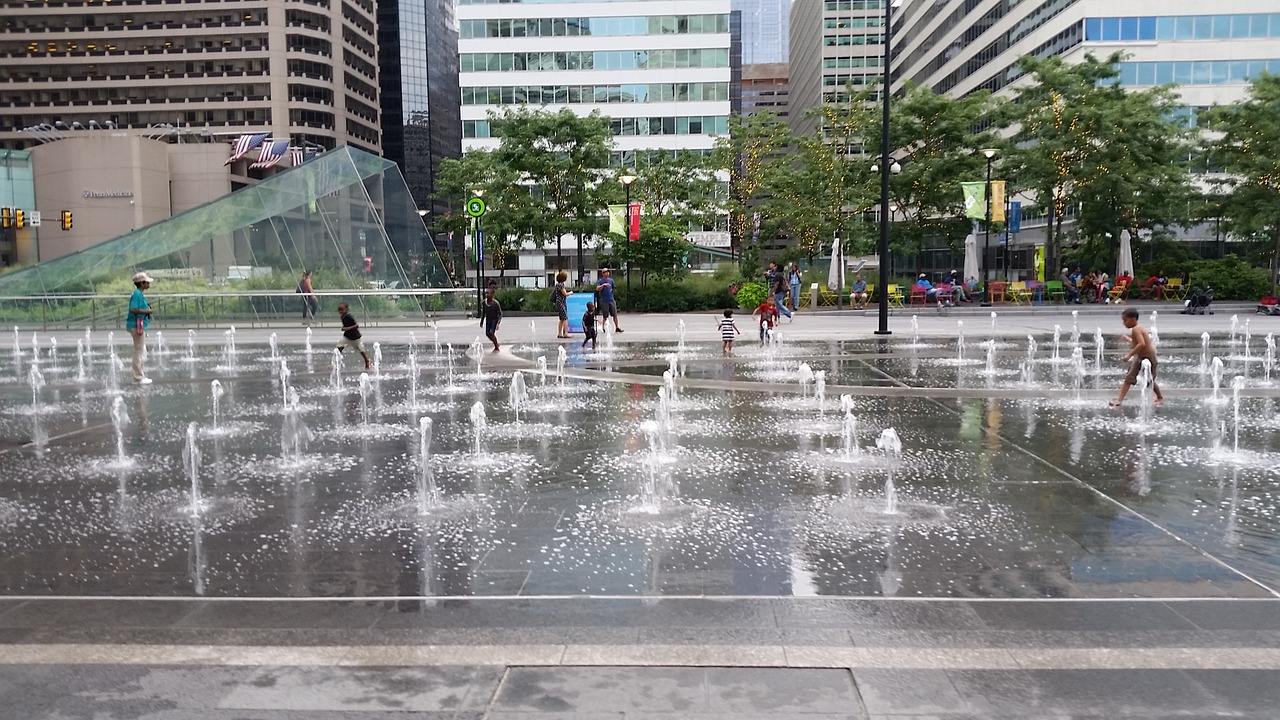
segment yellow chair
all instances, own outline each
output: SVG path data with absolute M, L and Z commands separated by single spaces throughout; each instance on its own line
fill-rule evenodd
M 1181 278 L 1170 278 L 1163 291 L 1164 300 L 1183 301 L 1186 299 L 1188 289 L 1183 284 Z
M 893 284 L 888 284 L 888 305 L 903 308 L 903 294 L 899 285 Z
M 1119 283 L 1110 288 L 1107 293 L 1108 297 L 1113 304 L 1120 304 L 1124 303 L 1129 291 L 1129 282 Z
M 1017 304 L 1029 304 L 1031 301 L 1032 293 L 1025 281 L 1015 281 L 1006 291 L 1006 298 Z

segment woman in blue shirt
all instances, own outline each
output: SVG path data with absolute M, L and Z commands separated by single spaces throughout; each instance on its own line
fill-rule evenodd
M 130 300 L 126 322 L 126 327 L 133 340 L 132 370 L 134 381 L 140 384 L 149 384 L 153 381 L 144 375 L 143 364 L 145 348 L 145 336 L 152 312 L 142 291 L 149 289 L 153 279 L 144 272 L 134 274 L 133 281 L 135 288 Z

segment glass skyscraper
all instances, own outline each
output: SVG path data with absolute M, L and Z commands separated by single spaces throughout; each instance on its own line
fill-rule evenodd
M 733 0 L 732 9 L 742 14 L 742 29 L 743 65 L 771 63 L 787 63 L 789 59 L 789 28 L 791 0 Z

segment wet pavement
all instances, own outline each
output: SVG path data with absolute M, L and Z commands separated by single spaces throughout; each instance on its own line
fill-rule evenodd
M 826 342 L 791 340 L 764 349 L 746 342 L 727 360 L 713 344 L 689 339 L 659 397 L 676 339 L 619 343 L 607 352 L 567 351 L 561 377 L 553 346 L 521 344 L 477 370 L 462 347 L 437 346 L 421 331 L 412 362 L 405 342 L 385 342 L 379 369 L 362 386 L 353 357 L 335 384 L 327 348 L 304 349 L 296 333 L 278 342 L 276 359 L 258 332 L 227 354 L 215 336 L 152 354 L 154 385 L 110 388 L 108 352 L 100 343 L 80 374 L 72 339 L 39 363 L 44 386 L 0 385 L 0 550 L 0 639 L 12 652 L 0 664 L 0 697 L 28 716 L 77 717 L 91 706 L 107 717 L 362 717 L 409 711 L 423 717 L 1071 717 L 1267 716 L 1280 660 L 1276 388 L 1263 337 L 1210 340 L 1172 332 L 1160 344 L 1164 407 L 1104 407 L 1124 373 L 1111 332 L 1098 359 L 1091 331 L 1073 342 L 1068 319 L 1059 336 L 1013 337 L 970 331 L 962 351 L 954 337 Z M 0 353 L 4 378 L 31 377 L 27 337 L 19 354 Z M 288 385 L 308 443 L 286 432 Z M 902 439 L 900 458 L 875 447 L 889 427 Z M 513 370 L 522 369 L 528 397 L 512 404 Z M 30 687 L 74 676 L 63 692 L 37 693 Z M 432 418 L 429 453 L 423 456 L 419 419 Z M 802 363 L 825 383 L 799 383 Z M 218 690 L 187 694 L 189 682 Z

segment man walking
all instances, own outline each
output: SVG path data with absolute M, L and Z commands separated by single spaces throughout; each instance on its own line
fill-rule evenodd
M 149 289 L 153 280 L 146 272 L 138 272 L 132 277 L 135 287 L 130 300 L 126 322 L 126 327 L 131 336 L 133 343 L 132 372 L 135 383 L 146 385 L 152 383 L 151 379 L 145 376 L 143 365 L 145 349 L 145 337 L 152 311 L 142 291 Z
M 791 320 L 793 312 L 786 307 L 788 291 L 788 283 L 784 273 L 779 270 L 775 262 L 770 261 L 765 275 L 766 283 L 769 287 L 769 293 L 773 297 L 776 310 Z
M 614 295 L 615 285 L 614 281 L 611 277 L 611 270 L 607 268 L 602 270 L 602 276 L 596 286 L 599 302 L 599 313 L 603 322 L 607 323 L 609 317 L 612 316 L 616 332 L 623 332 L 619 325 L 619 320 L 617 306 Z

